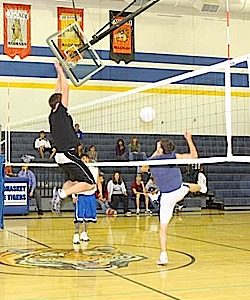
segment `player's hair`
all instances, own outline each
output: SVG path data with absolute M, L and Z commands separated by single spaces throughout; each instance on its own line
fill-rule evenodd
M 55 109 L 57 103 L 60 103 L 62 98 L 62 94 L 60 93 L 55 93 L 51 95 L 49 99 L 49 104 L 52 109 Z
M 164 139 L 159 141 L 161 143 L 161 147 L 163 151 L 164 154 L 166 154 L 170 153 L 175 150 L 175 145 L 172 141 L 167 139 L 165 141 Z

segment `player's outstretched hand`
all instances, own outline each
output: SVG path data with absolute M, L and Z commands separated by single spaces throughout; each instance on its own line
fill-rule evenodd
M 192 140 L 192 135 L 191 131 L 187 130 L 184 135 L 185 139 L 188 140 Z

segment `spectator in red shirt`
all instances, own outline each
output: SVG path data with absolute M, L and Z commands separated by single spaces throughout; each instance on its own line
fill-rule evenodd
M 102 192 L 101 194 L 98 188 L 95 194 L 97 203 L 101 206 L 101 207 L 104 213 L 105 213 L 108 215 L 112 215 L 117 214 L 117 211 L 113 209 L 109 206 L 108 199 L 108 191 L 105 182 L 104 174 L 101 174 L 100 172 L 99 177 L 100 184 L 102 188 Z
M 145 191 L 145 186 L 143 180 L 142 181 L 142 176 L 141 174 L 137 174 L 134 181 L 131 185 L 132 193 L 135 198 L 136 202 L 136 214 L 139 215 L 140 213 L 140 201 L 145 201 L 145 205 L 146 211 L 145 209 L 145 214 L 152 214 L 152 212 L 153 211 L 149 210 L 149 199 L 147 193 L 146 189 Z

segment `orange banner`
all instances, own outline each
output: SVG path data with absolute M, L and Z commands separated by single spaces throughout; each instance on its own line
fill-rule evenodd
M 111 46 L 110 53 L 110 58 L 118 62 L 118 63 L 122 60 L 123 60 L 127 63 L 133 60 L 134 58 L 134 19 L 131 19 L 123 25 L 118 28 L 111 33 L 111 38 L 110 42 Z M 131 13 L 124 13 L 120 16 L 116 17 L 116 15 L 120 12 L 110 11 L 110 20 L 112 20 L 112 25 L 119 23 L 125 17 Z
M 12 58 L 14 58 L 17 54 L 22 59 L 30 55 L 31 51 L 31 6 L 22 4 L 9 4 L 3 3 L 4 13 L 4 53 Z
M 68 26 L 73 23 L 77 20 L 77 21 L 83 31 L 84 27 L 84 10 L 82 9 L 66 8 L 62 7 L 58 7 L 57 9 L 58 23 L 58 30 L 59 32 L 64 29 Z M 82 43 L 81 42 L 77 35 L 74 31 L 73 31 L 59 39 L 58 43 L 59 48 L 62 52 L 74 45 L 78 48 Z
M 131 25 L 131 20 L 113 32 L 113 51 L 114 53 L 125 54 L 131 54 L 132 52 L 132 39 L 131 34 L 132 30 Z M 119 17 L 115 19 L 117 23 L 121 20 L 123 19 L 123 17 Z

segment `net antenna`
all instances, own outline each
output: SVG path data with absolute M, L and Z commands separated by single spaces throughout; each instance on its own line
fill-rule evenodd
M 87 38 L 77 21 L 76 21 L 62 30 L 50 35 L 46 40 L 51 50 L 62 66 L 67 75 L 75 86 L 80 86 L 105 67 L 98 54 L 95 50 L 93 46 L 101 40 L 126 23 L 159 2 L 161 0 L 146 0 L 142 1 L 134 0 L 126 6 L 116 17 L 122 14 L 134 5 L 139 3 L 140 7 L 136 9 L 127 16 L 118 22 L 113 22 L 114 18 L 108 22 L 97 31 L 92 37 L 89 42 Z M 75 8 L 74 0 L 72 0 L 73 6 Z M 75 21 L 77 18 L 75 14 Z

